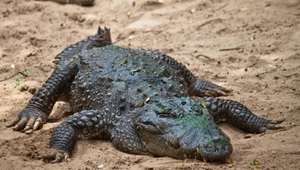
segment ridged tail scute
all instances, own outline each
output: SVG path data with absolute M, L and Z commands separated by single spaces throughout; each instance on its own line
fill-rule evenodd
M 109 29 L 105 27 L 104 28 L 103 30 L 99 25 L 98 29 L 97 34 L 96 34 L 93 36 L 89 36 L 88 39 L 89 40 L 91 41 L 90 46 L 91 47 L 100 47 L 108 45 L 111 45 L 112 43 L 111 38 L 110 29 Z

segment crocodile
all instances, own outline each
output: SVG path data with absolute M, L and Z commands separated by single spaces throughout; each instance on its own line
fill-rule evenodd
M 38 1 L 51 1 L 56 2 L 60 4 L 75 4 L 83 6 L 93 6 L 94 4 L 94 0 L 35 0 Z
M 48 162 L 59 162 L 69 159 L 78 139 L 85 139 L 98 138 L 110 140 L 118 150 L 128 153 L 171 157 L 177 159 L 222 160 L 227 159 L 233 150 L 229 137 L 215 123 L 224 120 L 243 130 L 254 133 L 262 133 L 269 129 L 271 130 L 282 128 L 279 124 L 285 120 L 269 120 L 255 115 L 245 106 L 237 101 L 220 98 L 231 93 L 231 90 L 197 77 L 182 64 L 171 57 L 160 52 L 144 49 L 137 49 L 125 48 L 112 44 L 110 29 L 99 27 L 96 34 L 68 47 L 55 57 L 56 68 L 49 78 L 33 96 L 27 105 L 7 127 L 11 127 L 15 130 L 29 133 L 42 128 L 48 117 L 56 101 L 61 99 L 69 103 L 74 114 L 70 116 L 57 127 L 51 137 L 50 142 L 51 152 L 43 155 L 43 159 Z

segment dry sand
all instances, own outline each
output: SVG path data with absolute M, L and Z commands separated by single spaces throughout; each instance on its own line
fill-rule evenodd
M 29 0 L 0 0 L 0 80 L 27 69 L 31 72 L 27 78 L 20 74 L 0 83 L 0 169 L 97 169 L 97 165 L 104 165 L 104 169 L 268 169 L 300 169 L 300 88 L 300 0 L 247 1 L 243 0 L 166 0 L 162 3 L 144 0 L 137 1 L 127 0 L 122 1 L 112 0 L 95 0 L 95 6 L 87 8 L 75 5 L 62 5 L 51 2 L 44 2 Z M 95 33 L 98 25 L 110 27 L 114 43 L 124 47 L 153 49 L 166 53 L 186 65 L 193 73 L 202 78 L 234 90 L 231 96 L 226 97 L 243 103 L 258 115 L 270 119 L 287 118 L 283 124 L 286 128 L 282 130 L 268 131 L 264 134 L 249 134 L 223 122 L 220 126 L 231 138 L 234 149 L 231 163 L 224 164 L 216 163 L 207 163 L 196 160 L 189 160 L 185 161 L 162 157 L 156 158 L 149 156 L 130 155 L 116 150 L 108 141 L 90 140 L 82 140 L 78 142 L 71 161 L 57 164 L 49 164 L 37 159 L 38 155 L 47 151 L 48 141 L 52 132 L 59 122 L 47 123 L 42 130 L 29 135 L 13 131 L 5 126 L 6 121 L 13 119 L 20 110 L 25 106 L 35 90 L 41 86 L 54 69 L 53 58 L 66 47 Z M 60 103 L 54 109 L 54 117 L 68 111 L 67 105 Z M 259 161 L 258 165 L 252 165 L 253 160 Z M 19 85 L 14 81 L 19 78 Z

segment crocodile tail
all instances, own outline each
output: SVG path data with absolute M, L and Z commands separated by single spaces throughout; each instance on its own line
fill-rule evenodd
M 89 44 L 91 48 L 95 47 L 99 47 L 107 45 L 111 45 L 112 43 L 111 38 L 110 29 L 109 29 L 105 27 L 104 28 L 103 30 L 99 25 L 98 29 L 97 34 L 96 34 L 93 36 L 89 36 L 89 38 L 88 39 L 92 42 Z
M 90 36 L 86 39 L 78 42 L 74 44 L 69 46 L 56 56 L 54 61 L 52 61 L 56 64 L 63 63 L 70 61 L 74 55 L 78 54 L 85 50 L 91 49 L 95 47 L 101 47 L 112 44 L 110 32 L 110 29 L 109 29 L 105 27 L 103 29 L 99 26 L 96 34 L 92 36 Z

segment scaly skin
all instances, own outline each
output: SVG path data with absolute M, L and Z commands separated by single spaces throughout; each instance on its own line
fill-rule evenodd
M 207 108 L 209 111 L 213 116 L 216 121 L 219 121 L 220 119 L 224 119 L 228 121 L 232 124 L 241 129 L 243 129 L 249 132 L 256 133 L 262 133 L 266 131 L 267 129 L 271 129 L 275 130 L 281 128 L 274 125 L 281 123 L 285 120 L 284 119 L 276 121 L 268 120 L 265 119 L 257 116 L 252 113 L 249 109 L 240 103 L 237 102 L 232 100 L 227 100 L 216 98 L 208 97 L 206 97 L 202 99 L 199 99 L 205 101 Z
M 19 130 L 27 132 L 40 128 L 47 118 L 59 96 L 67 94 L 67 100 L 75 114 L 59 125 L 51 137 L 50 144 L 53 151 L 43 157 L 45 161 L 59 162 L 70 157 L 77 139 L 102 138 L 109 139 L 117 149 L 128 153 L 141 154 L 150 154 L 156 156 L 167 156 L 179 159 L 190 158 L 194 159 L 213 160 L 225 159 L 233 152 L 229 137 L 219 129 L 214 120 L 224 119 L 242 129 L 254 133 L 261 133 L 268 129 L 276 129 L 281 127 L 276 125 L 283 121 L 273 121 L 262 118 L 255 115 L 243 105 L 235 101 L 217 98 L 215 97 L 225 95 L 231 91 L 212 83 L 199 79 L 195 76 L 183 65 L 167 55 L 154 51 L 141 49 L 137 50 L 119 47 L 111 44 L 111 38 L 109 29 L 103 29 L 99 28 L 97 34 L 68 47 L 56 57 L 57 68 L 44 85 L 38 90 L 24 110 L 20 112 L 16 120 L 7 126 L 14 126 L 14 130 Z
M 230 144 L 230 140 L 228 136 L 222 132 L 214 122 L 213 118 L 204 107 L 188 97 L 174 97 L 170 99 L 162 98 L 154 99 L 138 111 L 137 118 L 135 119 L 138 129 L 138 133 L 142 140 L 147 151 L 156 156 L 167 156 L 179 159 L 184 159 L 188 158 L 195 159 L 214 160 L 227 158 L 232 153 L 232 145 Z
M 42 127 L 50 113 L 55 103 L 60 97 L 65 99 L 69 91 L 70 86 L 78 70 L 78 64 L 74 60 L 74 55 L 83 51 L 94 48 L 112 44 L 110 34 L 110 30 L 106 28 L 102 29 L 99 26 L 97 33 L 93 36 L 88 37 L 88 39 L 79 42 L 68 47 L 62 52 L 56 56 L 54 63 L 58 64 L 58 65 L 54 72 L 44 85 L 36 92 L 24 110 L 20 112 L 17 118 L 7 125 L 8 127 L 13 126 L 13 130 L 20 130 L 29 133 Z

